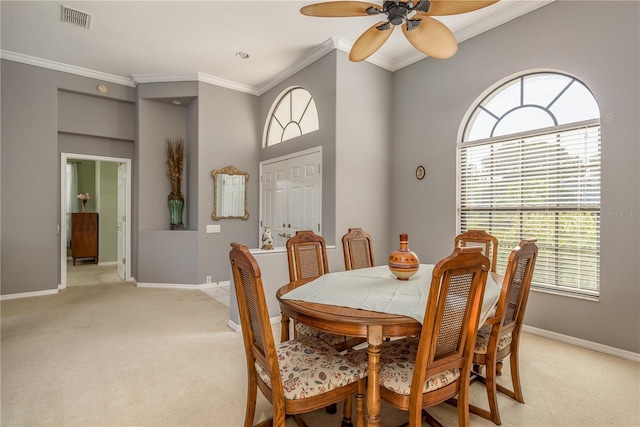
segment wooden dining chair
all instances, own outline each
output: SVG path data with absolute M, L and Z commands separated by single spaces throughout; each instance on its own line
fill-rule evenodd
M 290 282 L 306 279 L 313 279 L 321 276 L 329 271 L 325 239 L 310 230 L 300 230 L 286 242 L 286 246 L 288 258 Z M 296 337 L 301 334 L 315 337 L 331 345 L 338 351 L 343 351 L 351 348 L 365 341 L 363 338 L 346 337 L 342 335 L 337 335 L 324 332 L 310 326 L 294 321 L 294 333 Z
M 519 339 L 538 252 L 536 239 L 523 240 L 510 254 L 495 315 L 487 320 L 478 333 L 473 360 L 475 380 L 482 382 L 486 386 L 490 411 L 486 410 L 470 404 L 470 411 L 492 421 L 499 426 L 501 421 L 497 403 L 497 390 L 520 403 L 524 403 L 519 376 Z M 506 388 L 496 382 L 496 376 L 501 375 L 502 361 L 510 355 L 510 368 L 513 391 Z M 485 367 L 485 376 L 481 375 L 481 367 Z
M 366 268 L 375 266 L 375 261 L 371 236 L 360 228 L 349 228 L 347 233 L 342 238 L 343 249 L 345 268 L 347 270 L 352 270 L 362 268 Z
M 357 425 L 362 426 L 364 422 L 363 407 L 363 398 L 365 387 L 365 371 L 349 361 L 332 347 L 317 339 L 310 337 L 303 337 L 275 344 L 263 287 L 259 265 L 246 246 L 233 242 L 229 256 L 240 316 L 248 373 L 247 405 L 244 426 L 248 427 L 253 425 L 256 407 L 257 387 L 273 405 L 273 418 L 260 424 L 284 427 L 286 415 L 293 415 L 298 425 L 305 425 L 298 415 L 316 410 L 352 397 L 356 396 Z M 351 425 L 350 413 L 345 415 L 343 425 Z
M 496 237 L 487 233 L 483 230 L 470 230 L 455 237 L 455 247 L 479 246 L 483 248 L 483 254 L 489 258 L 491 262 L 490 272 L 496 272 L 498 249 L 499 240 Z
M 295 281 L 305 279 L 313 279 L 321 276 L 329 271 L 325 239 L 321 236 L 316 234 L 311 230 L 298 230 L 295 235 L 287 240 L 286 245 L 288 260 L 288 264 L 290 281 Z
M 440 424 L 424 409 L 446 401 L 457 395 L 458 426 L 469 426 L 469 413 L 468 402 L 471 365 L 483 297 L 488 273 L 489 259 L 481 253 L 481 248 L 456 248 L 451 255 L 441 260 L 434 268 L 420 337 L 408 337 L 382 343 L 380 359 L 381 364 L 379 377 L 381 398 L 398 408 L 409 412 L 409 427 L 421 426 L 423 416 L 430 425 Z M 358 363 L 366 363 L 366 351 L 358 350 L 347 354 L 348 358 Z

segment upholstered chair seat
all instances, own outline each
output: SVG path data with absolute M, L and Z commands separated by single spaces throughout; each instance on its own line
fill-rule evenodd
M 346 359 L 331 346 L 317 339 L 308 337 L 286 341 L 276 345 L 276 350 L 283 386 L 285 398 L 289 400 L 295 400 L 307 398 L 325 393 L 331 390 L 356 382 L 365 377 L 366 371 L 354 363 Z M 256 371 L 261 379 L 270 387 L 271 383 L 269 374 L 257 359 L 255 363 Z
M 489 325 L 482 327 L 478 332 L 476 340 L 476 344 L 474 352 L 480 354 L 486 354 L 491 334 L 492 327 Z M 507 347 L 511 344 L 512 340 L 512 332 L 500 337 L 497 346 L 497 350 L 499 351 Z
M 350 339 L 347 337 L 342 335 L 338 335 L 324 332 L 312 327 L 305 324 L 300 323 L 296 323 L 295 328 L 298 337 L 305 336 L 313 337 L 318 339 L 334 347 L 340 348 L 340 345 L 345 343 Z
M 401 395 L 409 396 L 416 358 L 418 350 L 419 338 L 415 337 L 406 337 L 401 339 L 392 341 L 386 341 L 382 344 L 381 349 L 380 385 L 388 390 Z M 460 376 L 460 369 L 456 368 L 452 368 L 436 374 L 426 379 L 424 383 L 423 393 L 432 392 L 456 381 Z M 350 352 L 345 356 L 351 361 L 366 369 L 367 365 L 367 348 Z

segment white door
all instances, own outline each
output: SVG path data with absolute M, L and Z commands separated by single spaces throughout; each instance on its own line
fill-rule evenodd
M 268 164 L 262 166 L 261 187 L 261 218 L 260 223 L 262 227 L 261 233 L 264 232 L 264 227 L 268 226 L 271 227 L 272 235 L 274 240 L 273 247 L 284 247 L 287 239 L 287 205 L 286 192 L 288 185 L 285 175 L 285 171 L 286 161 Z
M 271 226 L 275 247 L 284 247 L 288 238 L 294 235 L 297 230 L 309 229 L 321 235 L 321 161 L 322 155 L 321 150 L 277 160 L 270 163 L 262 164 L 261 187 L 261 226 Z
M 122 280 L 127 280 L 127 274 L 126 245 L 126 199 L 126 178 L 126 164 L 120 162 L 118 166 L 117 205 L 117 273 Z
M 321 225 L 321 184 L 322 180 L 321 175 L 321 153 L 311 153 L 311 154 L 299 157 L 289 159 L 287 167 L 289 174 L 289 188 L 288 192 L 289 196 L 289 218 L 290 222 L 289 233 L 292 237 L 299 230 L 311 230 L 318 234 L 322 234 Z

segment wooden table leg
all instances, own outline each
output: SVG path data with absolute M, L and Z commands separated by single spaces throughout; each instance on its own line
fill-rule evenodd
M 379 381 L 380 359 L 380 346 L 382 342 L 382 325 L 370 325 L 367 330 L 368 352 L 368 372 L 366 406 L 367 415 L 366 426 L 379 426 L 380 422 L 380 400 Z
M 281 342 L 284 342 L 289 340 L 289 333 L 290 321 L 289 317 L 284 314 L 282 314 L 281 327 Z

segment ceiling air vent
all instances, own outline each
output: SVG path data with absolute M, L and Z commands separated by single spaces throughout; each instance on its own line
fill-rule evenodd
M 61 8 L 61 19 L 63 22 L 67 22 L 89 29 L 91 22 L 91 15 L 85 12 L 62 5 Z

